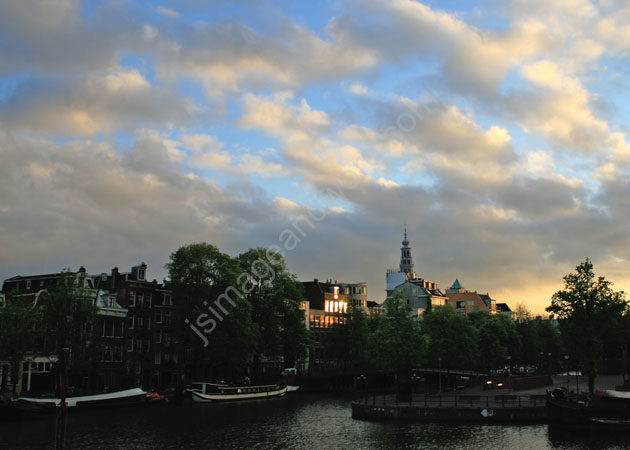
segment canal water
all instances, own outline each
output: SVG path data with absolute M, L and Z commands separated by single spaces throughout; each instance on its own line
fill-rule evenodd
M 553 429 L 545 425 L 507 426 L 492 425 L 371 422 L 351 419 L 350 398 L 297 395 L 281 399 L 227 404 L 192 404 L 136 407 L 76 412 L 72 411 L 69 419 L 67 449 L 82 450 L 250 449 L 459 449 L 475 450 L 484 449 L 619 449 L 630 448 L 630 435 L 593 435 Z M 51 449 L 54 432 L 54 418 L 43 418 L 20 423 L 0 424 L 0 449 L 21 450 Z

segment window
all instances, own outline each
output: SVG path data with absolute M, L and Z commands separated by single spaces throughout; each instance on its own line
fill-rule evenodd
M 130 336 L 127 341 L 127 351 L 129 352 L 133 352 L 134 348 L 134 338 Z
M 137 304 L 140 306 L 144 304 L 144 294 L 139 292 L 137 296 Z
M 104 348 L 103 359 L 101 359 L 105 362 L 111 362 L 112 360 L 112 352 L 113 354 L 112 347 L 110 346 L 105 346 Z
M 165 345 L 168 346 L 171 344 L 171 335 L 168 333 L 164 333 L 163 340 Z
M 158 350 L 154 355 L 154 364 L 161 364 L 161 354 Z
M 145 269 L 141 268 L 139 268 L 138 271 L 138 280 L 144 280 L 145 278 Z
M 106 337 L 114 337 L 114 321 L 110 319 L 105 319 L 103 323 L 103 336 Z
M 151 319 L 149 318 L 147 318 L 147 329 L 150 330 L 151 328 Z
M 155 342 L 157 343 L 161 343 L 162 341 L 162 330 L 159 330 L 156 334 Z
M 171 306 L 172 304 L 172 299 L 171 294 L 165 294 L 167 293 L 163 294 L 163 305 L 166 305 Z
M 120 362 L 122 361 L 122 347 L 120 346 L 114 346 L 113 349 L 113 361 Z
M 474 300 L 468 300 L 468 305 L 470 306 L 474 305 Z
M 136 325 L 139 329 L 143 328 L 144 323 L 143 322 L 143 317 L 139 316 L 136 320 Z
M 162 311 L 158 310 L 155 314 L 155 323 L 157 324 L 161 324 L 162 322 Z
M 131 313 L 128 318 L 129 325 L 128 328 L 130 329 L 134 329 L 135 325 L 135 314 Z
M 151 293 L 147 293 L 146 296 L 146 302 L 148 307 L 150 308 L 152 305 L 152 297 Z
M 27 280 L 26 283 L 26 289 L 29 290 L 31 289 L 31 280 Z
M 163 316 L 163 324 L 166 325 L 170 325 L 171 321 L 171 315 L 170 311 L 164 311 Z
M 43 280 L 41 281 L 40 282 L 40 287 L 44 287 L 45 282 Z
M 4 295 L 0 294 L 0 308 L 3 308 L 5 305 L 5 299 Z
M 129 306 L 131 307 L 135 307 L 135 291 L 130 291 L 129 298 Z
M 113 308 L 117 306 L 116 300 L 114 296 L 110 296 L 108 300 L 108 307 Z

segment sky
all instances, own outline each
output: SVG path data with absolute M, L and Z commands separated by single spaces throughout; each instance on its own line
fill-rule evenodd
M 315 278 L 368 283 L 369 299 L 381 302 L 385 297 L 385 271 L 398 266 L 404 223 L 408 230 L 417 275 L 449 287 L 457 277 L 465 288 L 491 294 L 493 298 L 541 313 L 563 284 L 562 278 L 588 257 L 616 289 L 629 290 L 630 144 L 630 4 L 616 0 L 408 1 L 231 1 L 30 0 L 0 4 L 0 279 L 84 267 L 94 274 L 147 262 L 149 278 L 163 279 L 170 253 L 192 242 L 207 242 L 234 256 L 252 247 L 280 246 L 291 271 L 304 281 Z

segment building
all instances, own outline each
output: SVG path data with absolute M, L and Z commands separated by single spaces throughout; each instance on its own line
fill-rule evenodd
M 328 356 L 324 352 L 322 344 L 325 332 L 335 325 L 347 323 L 346 314 L 351 306 L 359 307 L 367 311 L 367 283 L 345 283 L 331 280 L 321 281 L 317 278 L 312 281 L 303 282 L 305 301 L 308 305 L 307 327 L 311 332 L 315 342 L 315 346 L 309 357 L 310 362 L 315 363 L 328 360 Z
M 386 273 L 386 291 L 387 297 L 384 304 L 386 306 L 389 299 L 393 296 L 395 292 L 400 292 L 405 296 L 407 303 L 411 308 L 413 316 L 420 316 L 431 307 L 442 306 L 446 303 L 447 299 L 438 287 L 438 283 L 418 277 L 415 272 L 410 243 L 407 236 L 407 231 L 405 226 L 401 250 L 399 269 L 389 269 Z
M 509 306 L 505 303 L 498 303 L 497 302 L 496 307 L 500 314 L 504 315 L 511 319 L 512 319 L 513 313 L 512 315 L 512 311 Z
M 2 291 L 6 294 L 6 301 L 15 301 L 38 308 L 44 304 L 48 295 L 48 289 L 55 285 L 64 276 L 72 277 L 75 286 L 84 289 L 85 296 L 92 302 L 96 302 L 97 291 L 94 287 L 92 278 L 87 274 L 85 267 L 81 267 L 78 271 L 27 276 L 16 276 L 3 281 Z M 38 336 L 36 344 L 32 351 L 24 359 L 19 370 L 16 388 L 18 393 L 23 391 L 44 392 L 53 392 L 56 382 L 54 375 L 54 366 L 57 362 L 56 349 L 56 343 L 53 336 L 42 335 Z M 97 382 L 87 374 L 72 381 L 75 387 L 87 387 Z M 8 367 L 4 365 L 7 375 L 0 377 L 5 385 L 12 384 Z M 100 366 L 95 369 L 100 370 Z
M 173 325 L 174 308 L 171 291 L 163 284 L 158 283 L 157 280 L 147 281 L 147 266 L 144 262 L 131 268 L 130 272 L 120 272 L 117 267 L 113 268 L 110 274 L 104 273 L 94 277 L 94 285 L 111 298 L 115 298 L 118 305 L 127 311 L 124 335 L 125 346 L 124 356 L 126 379 L 126 385 L 141 385 L 146 388 L 162 388 L 176 385 L 178 380 L 177 366 L 179 355 L 174 338 Z
M 37 308 L 44 303 L 49 289 L 63 276 L 73 276 L 75 286 L 83 288 L 87 296 L 98 308 L 97 330 L 100 334 L 102 353 L 92 375 L 81 380 L 73 380 L 75 387 L 86 387 L 102 392 L 140 385 L 146 388 L 162 388 L 176 385 L 178 381 L 177 363 L 179 355 L 174 337 L 172 320 L 174 312 L 171 292 L 164 283 L 146 280 L 147 265 L 142 263 L 131 268 L 130 272 L 122 273 L 115 267 L 110 274 L 89 275 L 84 267 L 74 272 L 12 277 L 4 281 L 2 288 L 3 294 L 1 307 L 7 299 L 19 301 Z M 20 370 L 17 390 L 48 392 L 54 390 L 53 367 L 56 362 L 54 339 L 49 336 L 41 336 L 35 349 L 25 359 Z M 6 374 L 2 372 L 0 379 L 4 383 L 8 382 Z
M 471 312 L 484 311 L 488 311 L 492 314 L 496 314 L 500 311 L 497 310 L 496 301 L 490 297 L 489 293 L 481 294 L 476 291 L 471 291 L 464 288 L 457 278 L 452 286 L 446 290 L 447 303 L 451 305 L 459 312 L 463 314 L 467 314 Z

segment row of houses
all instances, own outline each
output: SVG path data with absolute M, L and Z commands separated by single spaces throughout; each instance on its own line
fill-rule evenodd
M 90 275 L 83 266 L 76 272 L 13 277 L 4 281 L 0 298 L 2 308 L 10 295 L 12 300 L 37 307 L 44 302 L 50 288 L 63 276 L 71 276 L 75 286 L 83 289 L 85 294 L 92 299 L 98 310 L 97 332 L 100 332 L 102 353 L 92 375 L 85 375 L 84 379 L 74 380 L 74 386 L 95 389 L 102 392 L 128 386 L 143 386 L 149 388 L 162 388 L 176 385 L 178 381 L 177 365 L 179 358 L 173 327 L 174 309 L 172 295 L 165 282 L 146 280 L 147 264 L 141 263 L 127 272 L 120 272 L 118 268 L 113 268 L 110 273 Z M 56 362 L 54 342 L 48 342 L 43 335 L 33 350 L 23 362 L 17 382 L 17 391 L 49 392 L 55 389 L 52 368 Z M 5 387 L 10 383 L 9 366 L 0 364 L 0 386 Z

